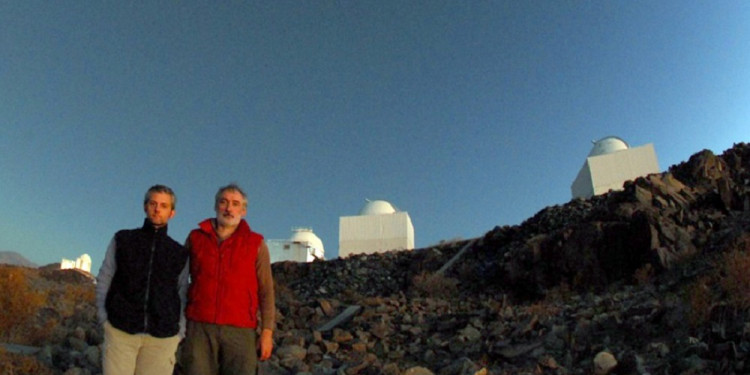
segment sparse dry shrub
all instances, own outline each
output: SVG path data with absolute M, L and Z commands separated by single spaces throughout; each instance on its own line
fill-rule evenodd
M 75 313 L 76 307 L 82 304 L 93 304 L 95 297 L 95 290 L 93 285 L 81 284 L 77 284 L 71 285 L 69 284 L 64 287 L 59 303 L 60 304 L 59 313 L 64 317 L 70 317 Z
M 535 316 L 540 320 L 543 321 L 548 318 L 553 317 L 560 313 L 561 310 L 560 307 L 554 304 L 547 301 L 539 301 L 523 307 L 525 311 L 528 315 Z
M 65 297 L 76 301 L 79 303 L 94 303 L 95 299 L 95 289 L 93 284 L 81 284 L 77 285 L 66 285 L 66 292 Z
M 289 288 L 285 283 L 281 283 L 274 279 L 274 292 L 276 300 L 286 303 L 290 303 L 292 301 L 296 301 L 297 297 L 292 289 Z
M 708 321 L 712 310 L 716 303 L 714 299 L 715 293 L 711 290 L 711 286 L 713 283 L 713 276 L 709 275 L 700 278 L 694 283 L 689 286 L 687 294 L 689 306 L 690 304 L 689 322 L 692 327 L 696 327 Z
M 655 272 L 653 267 L 650 263 L 646 263 L 645 265 L 637 269 L 634 273 L 633 277 L 637 285 L 642 286 L 647 285 L 653 282 Z
M 0 272 L 0 306 L 3 306 L 0 310 L 0 340 L 12 342 L 18 342 L 17 339 L 22 336 L 25 330 L 24 324 L 35 316 L 40 307 L 46 302 L 46 293 L 34 290 L 30 286 L 23 269 L 14 267 L 1 267 Z
M 457 280 L 438 274 L 428 274 L 423 272 L 412 279 L 413 290 L 419 295 L 424 297 L 445 298 L 455 297 L 458 293 Z
M 38 346 L 42 346 L 48 343 L 56 341 L 61 341 L 60 332 L 62 328 L 59 321 L 55 319 L 49 319 L 40 324 L 36 324 L 28 328 L 24 334 L 24 344 Z
M 744 310 L 750 308 L 750 253 L 736 249 L 724 254 L 720 262 L 719 284 L 726 295 L 726 300 L 729 305 L 736 308 Z
M 687 297 L 691 309 L 690 322 L 693 328 L 710 320 L 712 310 L 719 305 L 723 305 L 740 310 L 750 309 L 750 237 L 741 240 L 730 247 L 714 264 L 713 270 L 700 278 L 688 288 Z
M 561 307 L 570 296 L 571 292 L 569 285 L 564 282 L 556 287 L 547 290 L 543 299 L 522 307 L 522 311 L 529 315 L 534 316 L 539 320 L 542 321 L 557 315 L 562 311 Z
M 44 364 L 32 356 L 9 353 L 0 347 L 0 374 L 17 375 L 53 375 L 55 372 Z
M 573 293 L 568 283 L 563 281 L 558 286 L 548 289 L 545 294 L 544 300 L 550 303 L 563 303 L 570 298 Z

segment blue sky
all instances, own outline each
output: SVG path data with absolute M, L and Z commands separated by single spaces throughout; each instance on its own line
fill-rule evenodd
M 155 182 L 170 185 L 178 195 L 177 215 L 170 223 L 170 232 L 180 243 L 200 220 L 213 216 L 213 195 L 219 186 L 235 181 L 247 190 L 250 200 L 248 220 L 252 228 L 271 239 L 289 238 L 292 227 L 309 226 L 323 240 L 328 257 L 338 254 L 338 217 L 357 214 L 367 199 L 386 199 L 412 216 L 417 248 L 444 240 L 480 236 L 497 225 L 516 225 L 547 206 L 569 202 L 571 185 L 595 139 L 616 134 L 634 147 L 653 142 L 662 171 L 705 148 L 720 153 L 737 142 L 750 142 L 750 2 L 742 1 L 279 1 L 268 2 L 116 1 L 2 1 L 0 13 L 0 250 L 18 252 L 39 265 L 89 253 L 97 271 L 114 231 L 141 225 L 143 193 Z

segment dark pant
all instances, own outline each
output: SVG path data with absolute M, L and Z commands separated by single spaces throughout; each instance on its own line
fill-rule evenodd
M 257 334 L 255 329 L 249 328 L 241 328 L 224 325 L 219 325 L 188 321 L 185 340 L 182 349 L 184 374 L 189 375 L 256 375 L 258 363 L 256 341 Z

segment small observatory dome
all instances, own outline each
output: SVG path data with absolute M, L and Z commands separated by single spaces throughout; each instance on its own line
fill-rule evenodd
M 363 216 L 366 215 L 377 215 L 392 214 L 396 212 L 396 211 L 392 204 L 386 201 L 382 200 L 376 200 L 370 201 L 368 200 L 364 207 L 361 210 L 359 214 Z
M 619 137 L 613 136 L 609 136 L 593 142 L 594 145 L 588 156 L 595 156 L 607 154 L 612 153 L 618 151 L 627 150 L 629 147 L 627 143 Z
M 311 228 L 294 228 L 293 233 L 290 239 L 291 242 L 307 243 L 310 247 L 318 249 L 322 251 L 324 250 L 322 241 L 318 236 L 314 234 Z

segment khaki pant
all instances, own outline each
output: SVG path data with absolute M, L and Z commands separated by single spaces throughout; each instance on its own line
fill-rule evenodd
M 175 364 L 175 353 L 180 340 L 179 336 L 164 338 L 159 338 L 146 334 L 130 334 L 114 327 L 107 321 L 104 325 L 103 375 L 172 375 Z
M 255 329 L 195 322 L 188 320 L 185 342 L 183 343 L 182 356 L 185 374 L 190 375 L 253 375 L 257 373 L 258 361 L 256 343 L 257 334 Z

